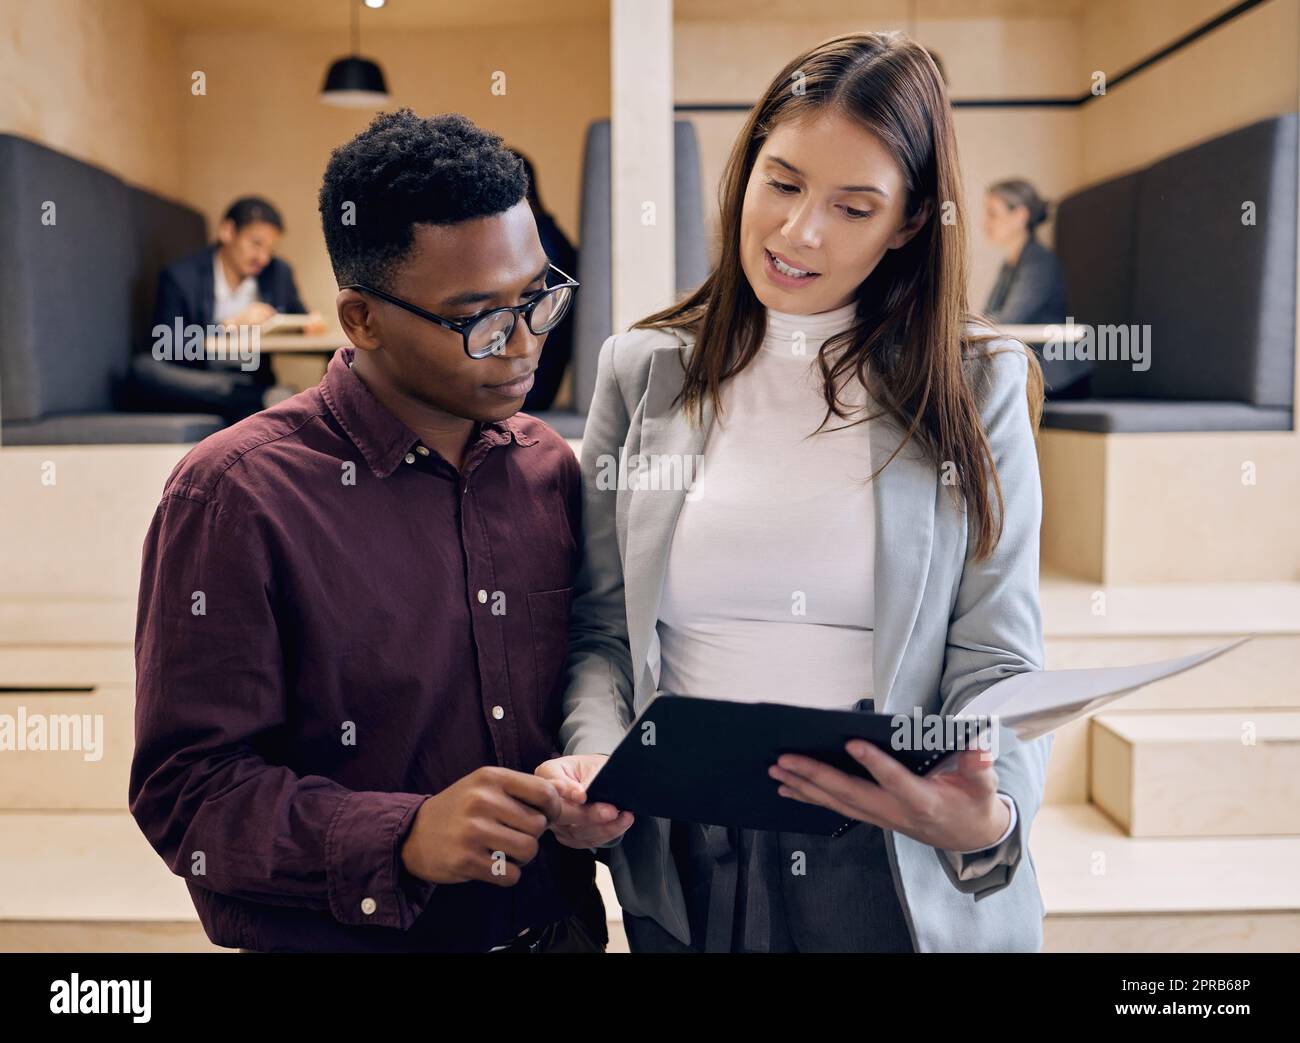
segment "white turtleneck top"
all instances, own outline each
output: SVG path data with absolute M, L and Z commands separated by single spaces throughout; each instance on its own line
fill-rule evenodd
M 810 316 L 767 311 L 767 332 L 753 362 L 723 385 L 720 410 L 711 429 L 694 486 L 678 517 L 660 604 L 661 688 L 680 694 L 846 709 L 872 693 L 874 515 L 868 423 L 848 427 L 836 416 L 826 425 L 844 430 L 816 432 L 826 411 L 816 357 L 826 339 L 851 325 L 856 305 Z M 858 397 L 841 396 L 865 408 L 865 390 L 858 384 Z
M 830 311 L 803 316 L 767 310 L 767 329 L 759 352 L 749 365 L 722 386 L 720 409 L 707 438 L 695 484 L 682 505 L 669 553 L 657 624 L 661 648 L 661 689 L 673 694 L 844 709 L 873 694 L 875 508 L 868 421 L 850 426 L 834 415 L 818 433 L 826 409 L 817 358 L 824 341 L 853 324 L 855 303 Z M 994 849 L 975 861 L 944 852 L 964 880 L 1012 859 L 1017 812 L 1010 797 L 1001 797 L 1012 811 L 1011 825 Z M 861 384 L 853 381 L 839 396 L 858 418 L 878 411 Z

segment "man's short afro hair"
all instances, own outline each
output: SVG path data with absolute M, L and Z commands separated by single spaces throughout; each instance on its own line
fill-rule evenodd
M 325 240 L 338 284 L 364 283 L 380 289 L 413 245 L 415 224 L 445 225 L 504 212 L 526 198 L 528 183 L 524 163 L 495 136 L 457 113 L 421 118 L 405 107 L 393 113 L 380 113 L 360 135 L 331 152 L 318 199 Z

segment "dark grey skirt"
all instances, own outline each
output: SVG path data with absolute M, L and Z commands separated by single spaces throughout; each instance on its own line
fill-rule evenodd
M 684 946 L 653 919 L 625 914 L 624 923 L 632 952 L 914 952 L 912 939 L 889 866 L 883 830 L 862 822 L 837 838 L 812 835 L 711 827 L 673 822 L 670 835 L 673 855 L 686 900 L 693 944 Z

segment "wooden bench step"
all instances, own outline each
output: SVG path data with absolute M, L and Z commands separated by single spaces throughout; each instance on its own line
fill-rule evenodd
M 1090 786 L 1092 801 L 1133 837 L 1300 836 L 1300 711 L 1257 710 L 1226 713 L 1196 711 L 1104 713 L 1092 717 Z

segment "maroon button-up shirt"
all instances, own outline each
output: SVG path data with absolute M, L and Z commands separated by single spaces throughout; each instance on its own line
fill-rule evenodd
M 528 771 L 555 754 L 573 577 L 580 541 L 580 470 L 567 444 L 544 424 L 523 415 L 482 427 L 459 473 L 381 406 L 350 368 L 352 349 L 336 352 L 320 385 L 203 441 L 172 472 L 146 538 L 137 622 L 136 747 L 129 792 L 132 815 L 171 870 L 185 878 L 206 931 L 216 944 L 260 950 L 481 951 L 567 915 L 592 887 L 591 854 L 561 847 L 550 832 L 514 889 L 483 883 L 430 886 L 404 870 L 399 852 L 421 802 L 484 764 Z

